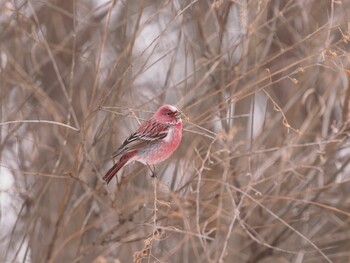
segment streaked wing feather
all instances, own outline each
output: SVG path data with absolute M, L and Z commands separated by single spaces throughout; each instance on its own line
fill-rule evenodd
M 165 138 L 167 136 L 169 127 L 168 125 L 153 121 L 154 120 L 149 120 L 141 124 L 137 131 L 128 137 L 123 143 L 112 155 L 113 158 L 123 153 L 132 151 L 133 150 L 138 149 L 146 145 L 151 142 Z

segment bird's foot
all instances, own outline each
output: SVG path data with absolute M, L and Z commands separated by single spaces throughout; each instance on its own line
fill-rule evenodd
M 152 168 L 149 164 L 148 167 L 150 169 L 151 173 L 151 178 L 157 178 L 157 173 L 154 165 L 152 165 Z

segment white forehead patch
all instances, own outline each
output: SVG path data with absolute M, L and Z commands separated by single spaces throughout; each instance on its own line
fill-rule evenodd
M 169 109 L 173 112 L 177 112 L 178 110 L 175 106 L 169 105 Z

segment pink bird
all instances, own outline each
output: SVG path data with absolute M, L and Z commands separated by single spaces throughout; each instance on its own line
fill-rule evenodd
M 137 131 L 130 135 L 112 155 L 113 158 L 120 156 L 119 160 L 115 163 L 111 169 L 107 172 L 103 178 L 107 185 L 111 180 L 123 166 L 133 161 L 138 161 L 144 164 L 149 165 L 157 164 L 167 159 L 177 148 L 181 142 L 182 134 L 182 121 L 181 117 L 183 113 L 173 106 L 167 104 L 160 107 L 150 119 L 141 124 Z

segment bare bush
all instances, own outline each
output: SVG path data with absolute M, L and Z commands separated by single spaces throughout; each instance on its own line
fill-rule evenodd
M 350 34 L 348 20 L 349 1 L 290 0 L 182 1 L 128 1 L 36 0 L 11 1 L 1 0 L 0 5 L 0 59 L 1 217 L 0 262 L 282 262 L 345 262 L 349 260 L 350 224 L 348 127 L 350 121 L 349 50 Z M 146 166 L 135 164 L 122 169 L 117 179 L 107 186 L 101 178 L 111 164 L 110 155 L 138 124 L 164 103 L 177 104 L 191 119 L 185 123 L 184 137 L 181 146 L 170 159 L 158 166 L 158 178 L 151 178 Z

